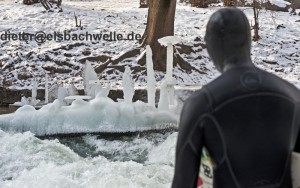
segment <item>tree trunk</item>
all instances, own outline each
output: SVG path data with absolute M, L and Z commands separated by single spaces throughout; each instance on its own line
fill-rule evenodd
M 295 4 L 295 0 L 291 0 L 291 7 L 292 11 L 291 9 L 291 14 L 296 15 L 296 9 Z
M 257 7 L 256 3 L 257 4 L 256 0 L 253 1 L 253 5 L 254 21 L 254 27 L 253 25 L 254 32 L 253 41 L 258 41 L 259 39 L 259 27 L 258 18 L 259 12 L 257 8 Z
M 174 24 L 176 5 L 176 0 L 149 0 L 149 6 L 147 24 L 145 31 L 142 38 L 142 46 L 150 45 L 152 49 L 153 53 L 153 61 L 155 70 L 164 71 L 166 70 L 166 48 L 160 45 L 157 40 L 160 38 L 167 36 L 174 36 Z

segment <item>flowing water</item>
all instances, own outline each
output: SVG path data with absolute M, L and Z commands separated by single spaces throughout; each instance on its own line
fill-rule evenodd
M 170 187 L 173 176 L 175 145 L 177 134 L 176 132 L 160 133 L 153 133 L 145 135 L 129 136 L 101 136 L 89 135 L 65 138 L 59 138 L 51 137 L 40 139 L 28 132 L 24 133 L 8 133 L 0 130 L 0 187 L 3 188 L 56 188 L 94 188 L 101 188 L 126 187 L 130 188 L 149 187 L 149 188 Z
M 170 187 L 173 176 L 175 145 L 177 137 L 177 132 L 155 133 L 150 133 L 142 135 L 126 136 L 120 136 L 90 135 L 67 137 L 57 137 L 37 138 L 31 132 L 21 133 L 9 133 L 0 130 L 0 187 L 4 188 L 103 188 L 126 187 L 130 188 L 149 187 L 149 188 Z M 10 113 L 8 107 L 0 107 L 0 114 Z

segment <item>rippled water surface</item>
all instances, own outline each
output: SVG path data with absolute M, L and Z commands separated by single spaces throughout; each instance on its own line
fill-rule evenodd
M 52 137 L 40 139 L 28 132 L 24 133 L 9 133 L 0 131 L 0 187 L 30 188 L 65 187 L 71 188 L 98 187 L 150 187 L 170 187 L 173 174 L 174 157 L 177 132 L 158 133 L 130 136 L 107 136 L 87 135 L 83 136 L 58 138 Z

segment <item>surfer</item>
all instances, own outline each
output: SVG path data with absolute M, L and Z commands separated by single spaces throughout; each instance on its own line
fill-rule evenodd
M 176 149 L 175 173 L 172 188 L 188 188 L 197 186 L 201 155 L 204 146 L 212 158 L 213 166 L 213 188 L 251 188 L 256 187 L 267 188 L 292 188 L 291 171 L 291 158 L 292 152 L 300 152 L 300 134 L 298 137 L 300 120 L 300 91 L 291 84 L 276 76 L 254 66 L 250 57 L 251 36 L 249 23 L 244 13 L 237 8 L 225 8 L 219 10 L 212 15 L 207 25 L 205 38 L 208 52 L 216 68 L 223 74 L 195 93 L 186 101 L 181 114 L 178 139 Z

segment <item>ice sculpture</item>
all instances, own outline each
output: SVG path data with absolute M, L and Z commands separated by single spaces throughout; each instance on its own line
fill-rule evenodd
M 128 103 L 132 103 L 132 101 L 134 93 L 134 83 L 131 77 L 131 74 L 130 67 L 126 66 L 125 69 L 125 71 L 123 75 L 123 79 L 122 81 L 124 97 L 124 102 Z
M 78 91 L 73 83 L 69 84 L 67 88 L 68 92 L 68 96 L 72 96 L 80 94 L 78 92 Z
M 18 107 L 26 105 L 31 105 L 37 107 L 40 102 L 40 100 L 36 99 L 37 95 L 37 89 L 38 85 L 36 79 L 34 78 L 32 82 L 32 90 L 31 97 L 28 97 L 28 98 L 24 96 L 21 97 L 21 101 L 15 102 L 14 104 L 10 104 L 10 106 Z
M 165 36 L 167 37 L 160 38 L 158 41 L 161 45 L 166 46 L 167 46 L 167 66 L 166 79 L 169 81 L 173 80 L 172 79 L 173 62 L 173 45 L 178 43 L 180 42 L 179 38 L 178 38 L 174 36 Z
M 169 106 L 168 93 L 168 87 L 167 80 L 164 79 L 162 82 L 161 86 L 160 87 L 160 97 L 158 105 L 158 109 L 161 110 L 169 110 Z
M 46 105 L 49 101 L 49 97 L 48 82 L 48 76 L 46 73 L 45 80 L 45 103 Z
M 152 53 L 151 47 L 148 44 L 146 47 L 146 55 L 147 73 L 147 91 L 148 105 L 154 107 L 155 107 L 155 94 L 156 90 L 155 85 L 156 81 L 155 79 L 153 66 Z
M 94 98 L 96 94 L 97 93 L 102 89 L 101 85 L 95 84 L 90 84 L 90 81 L 97 80 L 98 80 L 98 78 L 97 74 L 94 70 L 89 61 L 87 61 L 84 68 L 82 76 L 84 81 L 84 86 L 85 94 Z
M 53 92 L 57 89 L 57 100 L 42 107 L 41 109 L 37 110 L 32 106 L 28 105 L 23 98 L 25 105 L 12 114 L 0 115 L 0 129 L 7 131 L 23 132 L 30 131 L 38 136 L 60 134 L 85 133 L 113 133 L 120 132 L 120 133 L 141 131 L 154 130 L 158 130 L 170 128 L 177 128 L 178 116 L 168 111 L 169 104 L 168 99 L 168 81 L 166 80 L 163 82 L 161 90 L 161 97 L 159 109 L 153 108 L 155 105 L 155 82 L 151 51 L 150 47 L 147 45 L 147 61 L 149 104 L 140 101 L 132 102 L 134 91 L 134 83 L 131 74 L 130 68 L 126 66 L 123 76 L 123 82 L 124 102 L 115 102 L 111 99 L 107 97 L 110 89 L 110 84 L 103 90 L 101 83 L 104 81 L 99 81 L 96 74 L 88 62 L 86 65 L 83 76 L 85 80 L 86 88 L 93 85 L 100 85 L 102 89 L 97 91 L 94 86 L 95 98 L 85 102 L 83 99 L 90 99 L 90 96 L 78 96 L 74 95 L 69 97 L 74 99 L 70 106 L 64 106 L 67 94 L 75 94 L 75 88 L 73 84 L 69 85 L 69 88 L 60 87 L 56 86 L 49 90 L 50 97 Z M 33 97 L 36 97 L 36 93 L 33 92 Z
M 111 85 L 109 81 L 107 85 L 104 89 L 103 89 L 100 91 L 96 93 L 96 97 L 108 97 L 111 87 Z
M 37 82 L 35 78 L 34 79 L 32 83 L 32 95 L 31 99 L 30 104 L 34 106 L 35 105 L 38 103 L 37 98 L 36 100 L 37 94 Z
M 173 45 L 178 43 L 180 42 L 179 38 L 178 38 L 174 36 L 166 36 L 168 37 L 164 37 L 158 40 L 159 43 L 164 46 L 167 46 L 167 70 L 164 83 L 165 84 L 165 88 L 161 88 L 161 91 L 165 91 L 163 90 L 166 89 L 167 97 L 168 95 L 167 100 L 168 100 L 170 105 L 174 105 L 175 103 L 175 89 L 174 87 L 176 83 L 176 79 L 174 78 L 173 77 Z
M 57 98 L 61 105 L 65 105 L 66 104 L 65 99 L 66 96 L 67 98 L 68 94 L 68 89 L 60 86 L 58 89 L 58 95 L 57 93 L 58 98 Z
M 28 100 L 24 95 L 21 99 L 20 107 L 21 106 L 28 105 L 29 104 Z M 19 103 L 14 103 L 17 104 Z

